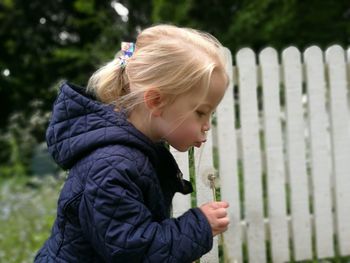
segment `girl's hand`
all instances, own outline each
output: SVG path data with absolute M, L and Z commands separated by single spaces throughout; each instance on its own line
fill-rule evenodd
M 230 205 L 226 202 L 223 201 L 219 202 L 210 202 L 202 205 L 200 208 L 208 220 L 211 227 L 213 236 L 215 236 L 227 230 L 229 223 L 229 218 L 227 214 L 226 208 L 230 207 L 228 206 Z

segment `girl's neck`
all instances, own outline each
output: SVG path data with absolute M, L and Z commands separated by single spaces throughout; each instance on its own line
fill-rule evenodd
M 152 130 L 151 120 L 152 116 L 151 115 L 146 109 L 136 108 L 129 113 L 129 115 L 127 120 L 137 129 L 154 142 L 160 141 L 159 140 Z

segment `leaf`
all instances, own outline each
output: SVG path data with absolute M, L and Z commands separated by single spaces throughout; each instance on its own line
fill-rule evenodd
M 93 14 L 95 10 L 94 7 L 94 0 L 76 0 L 74 3 L 74 7 L 78 12 L 86 14 L 91 15 Z

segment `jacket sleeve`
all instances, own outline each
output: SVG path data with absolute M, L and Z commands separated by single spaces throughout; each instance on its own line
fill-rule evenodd
M 120 157 L 112 157 L 96 161 L 87 178 L 79 209 L 79 217 L 82 229 L 86 237 L 91 243 L 95 250 L 103 257 L 106 262 L 179 262 L 184 263 L 193 261 L 209 251 L 212 246 L 212 235 L 210 225 L 202 212 L 197 208 L 191 209 L 178 218 L 167 219 L 159 223 L 152 220 L 152 214 L 144 204 L 141 190 L 131 179 L 139 175 L 133 162 Z

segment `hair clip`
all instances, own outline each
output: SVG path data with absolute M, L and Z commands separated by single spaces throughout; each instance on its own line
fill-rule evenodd
M 135 43 L 131 42 L 123 42 L 122 41 L 121 46 L 122 55 L 118 57 L 120 64 L 119 64 L 121 68 L 125 68 L 125 67 L 127 64 L 128 59 L 132 56 L 135 50 Z

